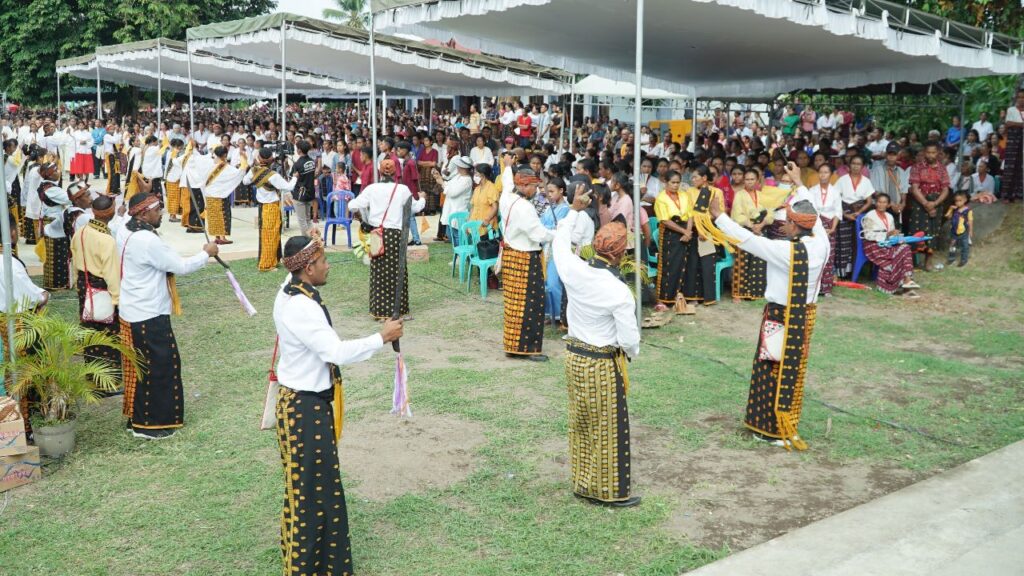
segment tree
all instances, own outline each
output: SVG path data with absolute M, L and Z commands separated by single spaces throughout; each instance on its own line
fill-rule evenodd
M 276 0 L 193 0 L 169 2 L 162 0 L 0 0 L 0 28 L 5 32 L 0 37 L 0 61 L 6 64 L 0 68 L 0 84 L 8 93 L 8 99 L 30 104 L 50 104 L 56 101 L 55 63 L 58 59 L 88 54 L 98 46 L 163 37 L 184 40 L 186 29 L 197 25 L 264 14 L 276 6 Z M 62 78 L 62 85 L 73 86 L 79 81 L 69 78 Z
M 328 19 L 342 21 L 348 26 L 356 29 L 365 30 L 368 24 L 366 15 L 364 12 L 365 0 L 335 0 L 338 7 L 337 9 L 328 8 L 323 10 L 323 18 Z

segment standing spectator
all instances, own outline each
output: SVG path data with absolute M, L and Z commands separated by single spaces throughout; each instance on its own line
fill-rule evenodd
M 994 133 L 994 128 L 991 122 L 988 121 L 988 116 L 987 112 L 981 112 L 980 115 L 979 120 L 974 123 L 971 127 L 971 129 L 977 132 L 980 141 L 986 141 L 990 134 Z
M 94 127 L 91 132 L 92 143 L 93 169 L 93 177 L 99 179 L 102 173 L 105 174 L 103 159 L 103 152 L 102 148 L 106 131 L 101 120 L 94 120 Z
M 815 130 L 817 115 L 813 110 L 812 106 L 809 103 L 800 114 L 801 128 L 804 134 L 809 136 Z
M 952 117 L 952 126 L 947 131 L 945 139 L 945 143 L 947 147 L 957 147 L 964 135 L 964 131 L 961 125 L 961 119 L 957 116 Z
M 1004 201 L 1011 202 L 1024 199 L 1024 88 L 1017 90 L 1015 104 L 1006 110 L 1005 119 L 1006 142 L 1003 166 L 1003 181 L 1001 191 L 1001 195 Z
M 973 211 L 969 204 L 970 198 L 965 192 L 957 191 L 954 195 L 954 205 L 949 208 L 946 217 L 951 219 L 950 240 L 947 264 L 952 265 L 955 260 L 959 251 L 959 262 L 958 267 L 963 267 L 968 263 L 970 248 L 973 238 Z

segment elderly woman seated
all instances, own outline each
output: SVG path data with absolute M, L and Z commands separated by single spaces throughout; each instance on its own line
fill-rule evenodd
M 889 238 L 900 235 L 900 231 L 895 225 L 894 218 L 887 210 L 890 203 L 889 195 L 877 192 L 874 196 L 874 209 L 867 212 L 861 220 L 864 255 L 878 270 L 876 283 L 879 290 L 888 294 L 904 294 L 912 299 L 920 297 L 915 290 L 921 287 L 913 281 L 913 253 L 906 243 L 897 243 L 890 246 L 880 244 Z

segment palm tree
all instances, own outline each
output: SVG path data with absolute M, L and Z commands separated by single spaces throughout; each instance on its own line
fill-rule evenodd
M 338 7 L 337 9 L 329 8 L 324 9 L 322 14 L 325 19 L 329 19 L 343 21 L 347 26 L 365 31 L 367 24 L 367 19 L 364 13 L 365 0 L 335 0 Z

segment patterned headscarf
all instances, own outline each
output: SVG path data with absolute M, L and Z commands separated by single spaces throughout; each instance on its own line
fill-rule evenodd
M 150 194 L 136 194 L 129 202 L 128 214 L 133 217 L 137 216 L 161 204 L 161 200 L 158 196 Z
M 514 174 L 514 183 L 516 187 L 521 190 L 531 184 L 538 184 L 543 180 L 535 174 L 532 169 L 522 168 Z
M 324 252 L 324 245 L 319 237 L 313 237 L 307 245 L 297 253 L 291 256 L 284 257 L 282 261 L 286 269 L 290 272 L 295 273 L 305 268 L 308 264 L 321 256 Z
M 809 230 L 813 228 L 818 219 L 818 214 L 810 203 L 805 200 L 796 203 L 796 207 L 787 205 L 786 210 L 788 220 L 793 222 L 800 227 L 804 229 Z
M 595 251 L 600 255 L 613 259 L 621 257 L 625 252 L 627 245 L 627 227 L 620 222 L 616 221 L 612 221 L 602 226 L 594 237 L 592 244 Z

